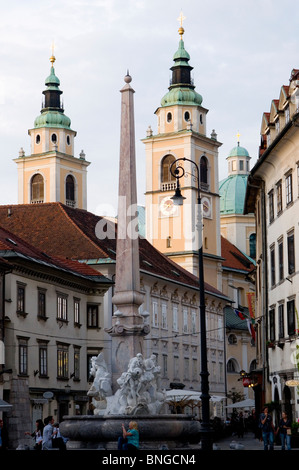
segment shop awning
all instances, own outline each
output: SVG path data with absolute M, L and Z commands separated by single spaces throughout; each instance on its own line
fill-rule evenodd
M 0 412 L 10 411 L 11 410 L 13 406 L 5 401 L 1 399 L 0 400 Z

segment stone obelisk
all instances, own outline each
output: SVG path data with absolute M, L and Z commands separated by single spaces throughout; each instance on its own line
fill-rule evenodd
M 144 317 L 137 312 L 144 299 L 144 295 L 140 290 L 140 274 L 137 199 L 135 141 L 134 114 L 134 102 L 133 98 L 134 92 L 130 85 L 131 78 L 128 73 L 124 79 L 125 85 L 121 90 L 121 123 L 120 146 L 119 173 L 118 210 L 117 235 L 116 262 L 115 293 L 111 301 L 117 308 L 112 318 L 112 328 L 105 330 L 112 336 L 112 386 L 114 393 L 118 387 L 116 381 L 127 368 L 130 359 L 143 352 L 143 336 L 149 333 L 149 325 L 144 323 Z

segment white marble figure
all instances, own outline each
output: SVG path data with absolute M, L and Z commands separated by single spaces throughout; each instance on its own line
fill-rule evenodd
M 93 382 L 87 394 L 88 396 L 92 397 L 92 404 L 94 407 L 94 414 L 99 414 L 103 412 L 106 408 L 107 404 L 107 397 L 112 395 L 111 382 L 111 375 L 108 370 L 107 365 L 101 352 L 98 356 L 93 356 L 91 359 L 91 369 L 90 373 L 94 378 Z
M 156 363 L 156 356 L 154 355 L 147 359 L 143 359 L 143 355 L 139 353 L 137 356 L 131 359 L 128 365 L 128 370 L 121 375 L 117 382 L 120 387 L 113 397 L 107 397 L 107 414 L 125 414 L 129 415 L 144 414 L 158 414 L 160 411 L 165 399 L 165 392 L 160 389 L 160 376 L 161 372 L 160 368 Z

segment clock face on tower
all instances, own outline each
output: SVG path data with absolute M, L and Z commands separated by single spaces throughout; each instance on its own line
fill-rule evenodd
M 178 208 L 174 205 L 173 201 L 170 196 L 167 196 L 163 198 L 160 203 L 160 208 L 161 214 L 165 216 L 169 216 L 174 215 L 177 209 Z
M 211 202 L 210 198 L 206 197 L 202 197 L 201 203 L 202 202 L 203 217 L 210 218 L 211 218 L 212 214 L 211 207 Z

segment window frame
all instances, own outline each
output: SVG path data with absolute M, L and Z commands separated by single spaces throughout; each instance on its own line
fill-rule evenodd
M 294 229 L 287 234 L 287 243 L 288 263 L 288 274 L 291 275 L 295 273 L 295 244 Z
M 57 379 L 61 379 L 64 380 L 69 379 L 69 345 L 64 343 L 57 343 Z
M 91 329 L 95 329 L 99 328 L 99 304 L 90 302 L 88 302 L 86 306 L 87 320 L 87 328 Z M 90 310 L 92 309 L 93 311 L 91 312 Z
M 284 338 L 285 334 L 284 317 L 285 317 L 284 312 L 284 303 L 280 303 L 278 306 L 278 337 L 280 338 Z
M 293 187 L 292 176 L 292 172 L 291 172 L 287 174 L 285 178 L 286 192 L 286 205 L 289 206 L 293 201 Z
M 68 295 L 64 293 L 57 292 L 57 320 L 59 321 L 68 322 Z
M 22 376 L 28 376 L 28 343 L 29 339 L 27 338 L 19 337 L 18 340 L 18 347 L 19 367 L 19 375 Z
M 287 332 L 288 336 L 293 336 L 295 333 L 295 299 L 290 299 L 287 303 Z
M 26 315 L 26 311 L 25 307 L 26 303 L 26 284 L 21 282 L 17 281 L 16 285 L 17 287 L 16 306 L 16 310 L 17 314 L 24 315 Z
M 276 337 L 275 319 L 275 307 L 271 307 L 269 311 L 269 337 L 270 341 L 275 341 Z

